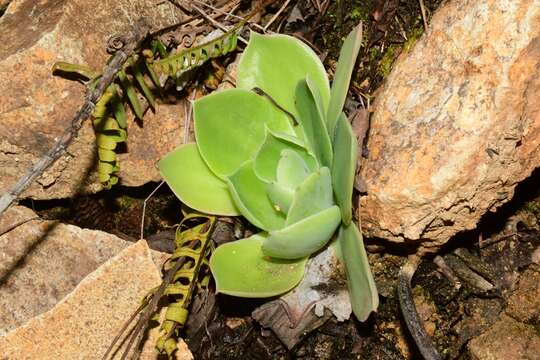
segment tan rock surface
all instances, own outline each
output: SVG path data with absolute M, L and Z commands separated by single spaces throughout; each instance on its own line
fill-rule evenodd
M 75 290 L 49 311 L 31 320 L 26 324 L 0 338 L 0 353 L 4 359 L 99 359 L 104 354 L 111 340 L 131 313 L 139 306 L 141 298 L 152 288 L 160 284 L 160 275 L 151 257 L 149 249 L 143 240 L 123 250 L 84 279 Z M 155 332 L 146 343 L 142 359 L 156 359 L 151 341 L 155 338 Z M 182 359 L 193 359 L 187 349 Z
M 540 352 L 540 337 L 534 326 L 521 323 L 507 316 L 503 315 L 500 320 L 490 327 L 485 333 L 469 342 L 468 347 L 472 359 L 477 360 L 512 360 L 537 359 Z
M 50 309 L 59 301 L 72 291 L 81 280 L 103 263 L 131 244 L 112 235 L 99 231 L 82 229 L 77 227 L 48 221 L 35 220 L 21 225 L 0 237 L 0 335 L 23 324 L 33 317 Z M 11 207 L 0 219 L 0 232 L 8 226 L 36 216 L 31 210 L 23 207 Z
M 100 1 L 96 0 L 47 0 L 38 2 L 31 0 L 14 0 L 0 19 L 0 131 L 0 166 L 2 173 L 0 180 L 0 194 L 7 189 L 38 159 L 53 146 L 55 140 L 69 124 L 73 115 L 82 103 L 84 87 L 72 81 L 52 76 L 51 69 L 54 62 L 61 61 L 88 65 L 96 69 L 102 69 L 109 56 L 105 50 L 108 38 L 113 34 L 126 32 L 135 20 L 144 17 L 155 27 L 178 22 L 181 17 L 180 10 L 169 2 L 157 2 L 141 0 Z M 122 179 L 125 185 L 137 185 L 159 178 L 155 165 L 160 156 L 174 148 L 181 140 L 184 109 L 182 105 L 160 105 L 156 114 L 147 114 L 142 128 L 133 121 L 129 121 L 128 154 L 121 156 Z M 70 196 L 79 190 L 94 191 L 100 188 L 95 176 L 91 176 L 95 162 L 94 134 L 90 122 L 86 122 L 77 140 L 68 148 L 68 153 L 49 169 L 24 195 L 36 198 L 57 198 Z
M 512 198 L 516 184 L 530 175 L 540 162 L 540 4 L 537 0 L 455 0 L 449 2 L 434 15 L 428 33 L 421 38 L 409 54 L 401 54 L 374 105 L 369 142 L 369 158 L 363 161 L 362 174 L 367 185 L 368 195 L 360 199 L 360 212 L 364 233 L 398 242 L 423 239 L 425 246 L 438 246 L 460 231 L 474 228 L 482 215 L 495 209 Z

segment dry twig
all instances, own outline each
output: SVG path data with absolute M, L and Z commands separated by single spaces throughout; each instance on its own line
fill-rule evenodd
M 427 16 L 423 0 L 419 0 L 419 2 L 422 18 L 425 32 L 426 31 L 428 30 Z
M 441 356 L 438 354 L 424 328 L 423 323 L 417 311 L 414 303 L 411 285 L 411 281 L 420 261 L 420 257 L 414 255 L 409 257 L 408 261 L 402 267 L 399 273 L 398 284 L 397 289 L 399 302 L 402 314 L 408 329 L 416 344 L 420 352 L 425 360 L 441 360 Z
M 264 27 L 264 31 L 266 31 L 271 25 L 287 7 L 291 0 L 286 0 L 284 4 L 282 6 L 278 11 L 270 20 Z
M 238 20 L 246 22 L 264 32 L 264 28 L 262 26 L 255 22 L 249 20 L 249 19 L 233 14 L 232 11 L 228 12 L 199 0 L 190 0 L 202 6 L 204 6 L 216 12 L 217 13 L 238 19 Z
M 190 6 L 197 11 L 200 15 L 214 26 L 219 29 L 223 31 L 225 33 L 229 31 L 226 27 L 221 24 L 208 15 L 205 11 L 193 4 Z M 246 40 L 239 35 L 238 34 L 238 39 L 242 42 L 247 45 L 247 40 Z
M 144 239 L 144 227 L 145 223 L 146 207 L 147 203 L 159 189 L 165 182 L 163 179 L 150 194 L 143 202 L 143 206 L 141 218 L 140 235 L 140 240 Z
M 1 236 L 7 233 L 24 224 L 28 222 L 36 220 L 40 220 L 40 218 L 39 216 L 35 216 L 30 218 L 16 222 L 17 223 L 7 225 L 7 226 L 0 230 L 0 236 Z

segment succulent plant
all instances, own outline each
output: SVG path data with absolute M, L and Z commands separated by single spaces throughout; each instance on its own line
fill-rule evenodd
M 307 260 L 335 238 L 347 271 L 353 311 L 360 320 L 365 320 L 378 306 L 378 297 L 359 230 L 352 220 L 352 195 L 357 153 L 357 142 L 350 125 L 342 110 L 361 39 L 361 27 L 357 26 L 348 36 L 341 51 L 333 83 L 331 89 L 325 69 L 316 54 L 303 42 L 286 35 L 261 35 L 253 33 L 239 63 L 237 73 L 237 88 L 217 91 L 194 102 L 194 122 L 196 143 L 183 144 L 163 158 L 158 165 L 162 176 L 182 202 L 195 209 L 210 214 L 230 216 L 242 215 L 262 231 L 254 236 L 220 245 L 212 254 L 210 264 L 218 292 L 243 297 L 269 297 L 279 295 L 293 289 L 303 277 Z

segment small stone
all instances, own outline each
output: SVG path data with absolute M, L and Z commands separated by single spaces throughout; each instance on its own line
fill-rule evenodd
M 0 335 L 23 324 L 32 318 L 50 309 L 74 289 L 82 279 L 106 261 L 131 244 L 105 232 L 83 229 L 70 225 L 36 219 L 25 223 L 8 232 L 0 237 Z M 16 206 L 8 209 L 0 218 L 0 231 L 24 220 L 36 218 L 36 214 L 29 209 L 21 206 Z
M 234 330 L 239 327 L 243 326 L 247 323 L 246 322 L 244 318 L 230 317 L 232 318 L 228 318 L 225 320 L 225 324 L 229 329 Z
M 540 320 L 540 272 L 528 269 L 520 276 L 520 279 L 516 289 L 508 299 L 508 305 L 506 309 L 506 313 L 513 318 L 522 322 L 527 323 Z
M 503 314 L 500 319 L 483 334 L 469 342 L 468 347 L 472 359 L 477 360 L 510 360 L 537 359 L 540 352 L 540 337 L 533 326 L 521 323 Z
M 413 291 L 414 295 L 414 301 L 419 317 L 423 320 L 426 333 L 430 336 L 434 336 L 436 329 L 436 321 L 438 317 L 437 308 L 433 300 L 429 298 L 423 289 L 416 286 Z

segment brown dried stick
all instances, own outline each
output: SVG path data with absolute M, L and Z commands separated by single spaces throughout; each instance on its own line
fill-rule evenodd
M 412 255 L 402 267 L 399 273 L 398 278 L 397 294 L 402 314 L 408 329 L 416 344 L 421 354 L 425 360 L 441 360 L 441 357 L 433 345 L 429 336 L 426 332 L 421 319 L 417 311 L 414 303 L 411 285 L 411 281 L 420 261 L 420 256 Z
M 12 204 L 14 200 L 36 180 L 51 165 L 66 152 L 66 150 L 69 145 L 77 135 L 83 124 L 93 113 L 96 103 L 101 97 L 106 89 L 112 82 L 118 72 L 122 69 L 123 65 L 136 48 L 138 48 L 147 35 L 149 31 L 148 25 L 142 22 L 138 22 L 133 28 L 131 32 L 122 38 L 124 46 L 116 52 L 114 56 L 104 69 L 103 73 L 94 89 L 88 89 L 85 98 L 84 103 L 74 116 L 70 126 L 65 131 L 56 143 L 54 147 L 47 153 L 22 176 L 12 188 L 0 197 L 0 215 Z

